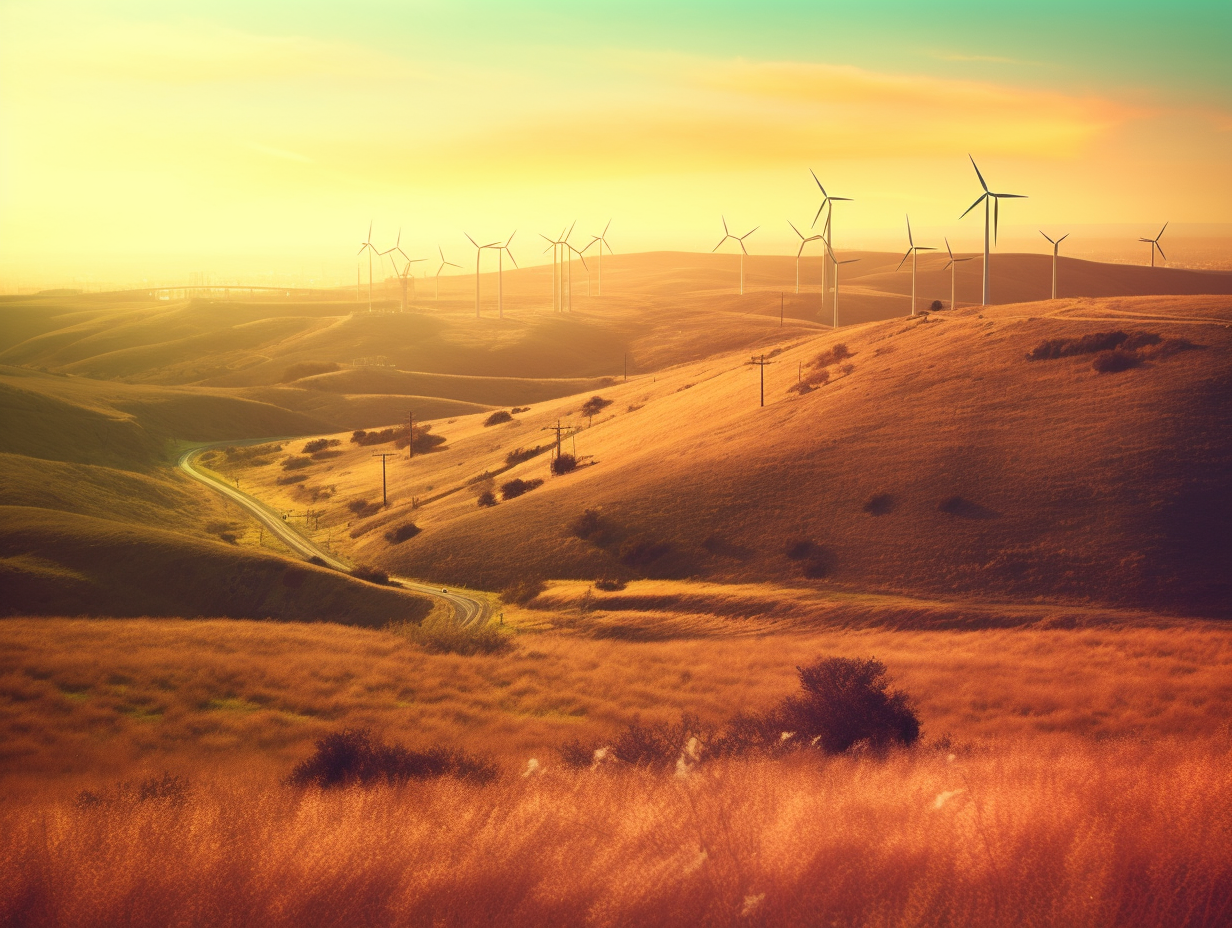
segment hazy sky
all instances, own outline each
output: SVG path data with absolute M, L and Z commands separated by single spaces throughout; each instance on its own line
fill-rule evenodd
M 38 2 L 0 2 L 0 283 L 173 276 L 200 269 L 221 277 L 266 272 L 350 280 L 356 248 L 373 218 L 378 245 L 387 246 L 401 224 L 405 245 L 425 256 L 441 242 L 454 262 L 469 257 L 462 231 L 490 240 L 519 230 L 513 249 L 521 262 L 542 260 L 537 235 L 576 219 L 585 234 L 611 219 L 616 250 L 710 249 L 721 235 L 720 213 L 740 232 L 761 225 L 748 244 L 757 252 L 794 250 L 788 218 L 804 228 L 818 205 L 810 166 L 834 192 L 856 198 L 836 213 L 836 245 L 858 245 L 901 225 L 906 211 L 923 237 L 949 235 L 958 247 L 977 247 L 980 219 L 957 217 L 980 192 L 966 155 L 972 152 L 994 188 L 1031 195 L 1003 214 L 1009 225 L 1063 229 L 1069 223 L 1136 223 L 1145 235 L 1163 223 L 1232 222 L 1232 3 L 1034 2 L 1015 9 L 992 3 L 700 3 L 219 2 Z

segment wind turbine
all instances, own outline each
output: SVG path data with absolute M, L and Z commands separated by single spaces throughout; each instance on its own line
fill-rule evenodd
M 823 234 L 817 234 L 806 238 L 789 220 L 789 225 L 801 240 L 796 259 L 796 285 L 795 292 L 799 295 L 800 279 L 800 261 L 802 253 L 806 245 L 811 241 L 820 240 L 824 242 L 825 238 Z M 824 255 L 823 257 L 823 270 L 824 268 Z
M 434 299 L 439 301 L 439 276 L 445 267 L 450 266 L 461 269 L 461 266 L 447 261 L 443 253 L 443 249 L 438 244 L 438 249 L 441 259 L 441 263 L 435 275 L 435 290 Z
M 400 246 L 401 228 L 398 233 L 395 247 L 378 254 L 389 255 L 395 275 L 399 278 L 401 289 L 401 312 L 405 313 L 407 306 L 407 294 L 408 280 L 411 264 L 420 262 L 427 259 L 411 259 Z M 406 263 L 401 273 L 391 254 L 396 251 L 401 254 Z
M 963 258 L 956 258 L 953 253 L 946 238 L 946 246 L 949 262 L 945 269 L 951 269 L 952 282 L 950 308 L 952 310 L 955 306 L 956 282 L 955 278 L 956 272 L 956 264 L 974 259 L 974 255 Z M 1055 276 L 1054 278 L 1054 293 L 1055 291 Z
M 1140 242 L 1151 244 L 1151 268 L 1155 267 L 1155 253 L 1157 249 L 1161 258 L 1166 261 L 1166 256 L 1163 252 L 1161 247 L 1159 241 L 1167 227 L 1168 223 L 1166 221 L 1165 225 L 1154 239 L 1144 238 L 1140 238 Z
M 744 239 L 753 234 L 760 227 L 756 227 L 748 232 L 743 236 L 735 236 L 730 233 L 726 224 L 725 217 L 721 217 L 723 222 L 724 236 L 716 246 L 712 249 L 712 253 L 716 252 L 726 240 L 730 239 L 735 240 L 741 249 L 740 262 L 740 294 L 743 295 L 744 291 L 744 259 L 748 252 L 744 245 Z
M 909 256 L 912 260 L 912 292 L 911 315 L 915 316 L 916 300 L 916 282 L 917 256 L 918 252 L 925 250 L 937 250 L 931 246 L 915 246 L 913 239 L 910 225 L 909 216 L 907 216 L 907 228 L 909 240 L 909 248 L 896 270 L 900 269 Z
M 833 320 L 832 327 L 837 330 L 839 286 L 838 281 L 838 266 L 857 262 L 860 258 L 854 258 L 839 262 L 828 241 L 824 243 L 830 258 L 834 265 L 834 290 L 833 313 Z
M 612 251 L 605 237 L 612 221 L 610 218 L 601 235 L 593 236 L 591 244 L 599 242 L 598 261 L 597 288 L 597 296 L 601 297 L 602 293 L 602 275 L 601 270 L 603 249 L 606 247 L 610 256 Z M 583 251 L 588 250 L 589 244 Z M 590 295 L 588 287 L 588 296 Z
M 553 311 L 564 311 L 564 296 L 563 292 L 564 278 L 564 257 L 561 250 L 565 245 L 577 220 L 568 229 L 568 233 L 564 227 L 558 238 L 552 239 L 540 233 L 540 237 L 547 241 L 553 252 L 553 272 L 552 276 L 553 290 Z M 559 261 L 560 274 L 558 287 L 558 255 Z M 558 306 L 558 292 L 559 294 L 559 309 Z M 549 249 L 543 249 L 545 253 Z
M 476 319 L 480 318 L 480 261 L 482 250 L 496 247 L 501 243 L 497 242 L 490 243 L 480 246 L 468 233 L 464 233 L 468 239 L 476 249 L 476 277 L 475 281 L 476 287 Z
M 589 276 L 589 268 L 584 259 L 583 250 L 579 250 L 566 240 L 563 244 L 567 250 L 568 258 L 568 304 L 570 312 L 572 308 L 572 263 L 573 255 L 576 254 L 581 261 Z
M 362 255 L 365 250 L 369 251 L 369 274 L 368 297 L 368 312 L 371 313 L 372 309 L 372 258 L 373 254 L 381 255 L 371 243 L 372 221 L 370 221 L 370 226 L 367 238 L 362 243 L 357 255 Z
M 988 305 L 990 276 L 989 263 L 990 243 L 989 245 L 990 217 L 989 203 L 992 202 L 992 232 L 994 243 L 996 237 L 999 218 L 999 199 L 1004 198 L 1027 198 L 1023 195 L 997 193 L 990 191 L 972 156 L 968 155 L 984 192 L 959 218 L 963 218 L 983 201 L 985 205 L 984 262 L 983 269 L 982 305 Z
M 498 317 L 503 320 L 503 254 L 508 253 L 516 269 L 517 265 L 509 246 L 516 233 L 516 229 L 503 244 L 498 244 L 497 250 L 498 252 Z
M 832 245 L 832 229 L 831 225 L 833 202 L 850 202 L 852 198 L 830 196 L 810 167 L 810 173 L 824 197 L 810 227 L 815 227 L 823 209 L 827 211 L 826 221 L 823 226 L 823 236 L 826 243 Z M 822 283 L 823 303 L 826 295 L 826 281 L 825 266 L 823 261 L 823 279 Z
M 1058 253 L 1060 244 L 1068 236 L 1068 232 L 1055 241 L 1040 230 L 1042 235 L 1053 247 L 1052 274 L 1052 281 L 1051 300 L 1057 300 L 1057 273 Z

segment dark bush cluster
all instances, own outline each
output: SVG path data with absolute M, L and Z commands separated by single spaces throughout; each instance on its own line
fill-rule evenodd
M 378 568 L 367 565 L 356 565 L 350 572 L 353 577 L 373 584 L 390 586 L 397 585 L 392 581 L 386 572 Z
M 510 412 L 514 415 L 516 415 L 530 411 L 530 406 L 523 406 L 521 407 L 513 407 Z
M 1091 333 L 1075 338 L 1061 338 L 1044 340 L 1027 354 L 1028 360 L 1047 360 L 1078 355 L 1091 354 L 1119 349 L 1127 351 L 1135 351 L 1141 348 L 1160 344 L 1162 340 L 1158 334 L 1140 332 L 1128 333 L 1119 330 L 1111 332 Z
M 838 343 L 825 351 L 818 354 L 807 366 L 811 368 L 826 367 L 830 366 L 846 359 L 853 355 L 845 343 Z
M 944 310 L 944 305 L 940 299 L 933 301 L 930 306 L 930 311 L 936 312 Z
M 446 438 L 432 433 L 430 424 L 414 426 L 414 453 L 419 454 L 428 453 L 435 450 L 446 442 Z M 411 444 L 406 428 L 399 428 L 394 440 L 396 450 L 406 448 Z
M 350 501 L 346 506 L 357 518 L 366 518 L 380 512 L 382 508 L 381 504 L 374 501 L 358 499 Z
M 340 440 L 320 438 L 308 441 L 304 446 L 302 450 L 303 454 L 312 454 L 323 451 L 327 449 L 335 447 L 341 444 Z
M 598 509 L 588 508 L 581 513 L 570 525 L 570 532 L 577 537 L 585 540 L 597 538 L 609 529 Z
M 626 565 L 636 567 L 649 565 L 669 552 L 670 545 L 641 536 L 628 539 L 622 543 L 619 553 L 620 560 Z
M 420 528 L 412 522 L 406 522 L 391 529 L 385 532 L 384 538 L 392 544 L 398 544 L 416 536 L 421 532 Z
M 512 584 L 501 591 L 501 597 L 505 602 L 524 605 L 535 598 L 546 589 L 546 585 L 542 580 L 525 579 Z
M 810 579 L 820 579 L 826 577 L 833 571 L 835 564 L 835 558 L 830 549 L 806 539 L 798 539 L 789 543 L 785 551 L 786 556 L 791 560 L 799 562 L 804 576 Z
M 301 483 L 308 479 L 308 475 L 304 474 L 291 474 L 276 478 L 276 485 L 289 485 Z
M 323 789 L 403 784 L 411 780 L 423 780 L 446 777 L 482 782 L 489 782 L 496 777 L 496 767 L 457 749 L 433 748 L 426 751 L 414 751 L 399 745 L 385 743 L 366 729 L 345 729 L 317 740 L 313 754 L 295 766 L 289 778 L 290 785 Z
M 1137 352 L 1121 349 L 1114 349 L 1109 351 L 1099 352 L 1092 361 L 1092 367 L 1096 372 L 1105 373 L 1121 372 L 1140 365 L 1144 360 Z
M 286 470 L 293 470 L 302 469 L 312 465 L 312 458 L 300 456 L 293 456 L 285 459 L 281 462 L 281 467 Z
M 482 508 L 497 506 L 497 502 L 495 494 L 489 490 L 480 494 L 477 499 L 477 505 Z
M 595 589 L 608 592 L 624 590 L 626 587 L 626 582 L 618 578 L 600 578 L 594 582 Z
M 353 432 L 350 441 L 362 447 L 382 444 L 394 441 L 398 436 L 399 428 L 389 428 L 378 431 L 357 430 Z
M 913 745 L 920 739 L 920 723 L 909 698 L 902 690 L 891 689 L 884 664 L 875 659 L 822 658 L 797 669 L 800 691 L 760 714 L 737 714 L 722 731 L 716 731 L 685 715 L 678 723 L 632 724 L 606 745 L 571 742 L 561 752 L 565 762 L 574 767 L 590 766 L 609 758 L 630 765 L 662 769 L 712 756 L 777 755 L 808 750 L 831 755 L 844 753 L 861 744 L 873 749 Z
M 580 411 L 582 415 L 590 419 L 599 413 L 608 406 L 612 405 L 612 401 L 597 395 L 588 399 L 582 406 Z
M 502 484 L 500 488 L 502 499 L 508 501 L 516 498 L 541 486 L 545 482 L 541 479 L 523 480 L 519 478 L 515 478 Z
M 829 370 L 824 368 L 813 368 L 788 389 L 788 391 L 803 395 L 827 383 L 831 376 Z
M 500 410 L 491 414 L 483 423 L 486 428 L 507 422 L 513 421 L 513 417 L 509 411 Z
M 535 457 L 549 449 L 552 445 L 545 445 L 527 449 L 520 447 L 508 452 L 505 458 L 505 463 L 507 467 L 512 467 L 518 464 Z
M 577 468 L 578 464 L 577 458 L 574 455 L 566 453 L 561 453 L 554 458 L 551 464 L 551 470 L 553 474 L 562 475 L 571 472 Z

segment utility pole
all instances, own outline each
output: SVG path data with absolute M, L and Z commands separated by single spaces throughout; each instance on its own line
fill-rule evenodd
M 562 433 L 572 428 L 571 424 L 564 424 L 563 426 L 558 418 L 557 425 L 553 426 L 544 427 L 540 430 L 550 431 L 554 431 L 556 435 L 556 457 L 560 457 L 561 449 Z
M 413 459 L 414 453 L 413 438 L 414 440 L 413 429 L 413 411 L 408 411 L 408 450 L 409 448 L 408 460 Z
M 764 370 L 765 366 L 775 362 L 766 360 L 764 354 L 753 358 L 747 363 L 758 365 L 760 369 L 760 405 L 764 408 Z
M 373 455 L 382 458 L 382 483 L 383 507 L 387 508 L 388 503 L 387 498 L 386 469 L 386 459 L 391 456 L 395 456 L 394 453 L 388 453 L 374 452 Z

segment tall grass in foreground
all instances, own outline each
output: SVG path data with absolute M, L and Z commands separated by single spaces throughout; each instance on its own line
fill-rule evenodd
M 570 772 L 550 763 L 486 786 L 449 779 L 392 788 L 323 791 L 239 784 L 197 784 L 187 799 L 0 807 L 0 923 L 36 926 L 288 925 L 503 925 L 1215 926 L 1232 919 L 1232 807 L 1226 744 L 1077 742 L 1047 749 L 1023 743 L 953 756 L 936 750 L 822 760 L 719 762 L 677 777 L 618 768 Z

